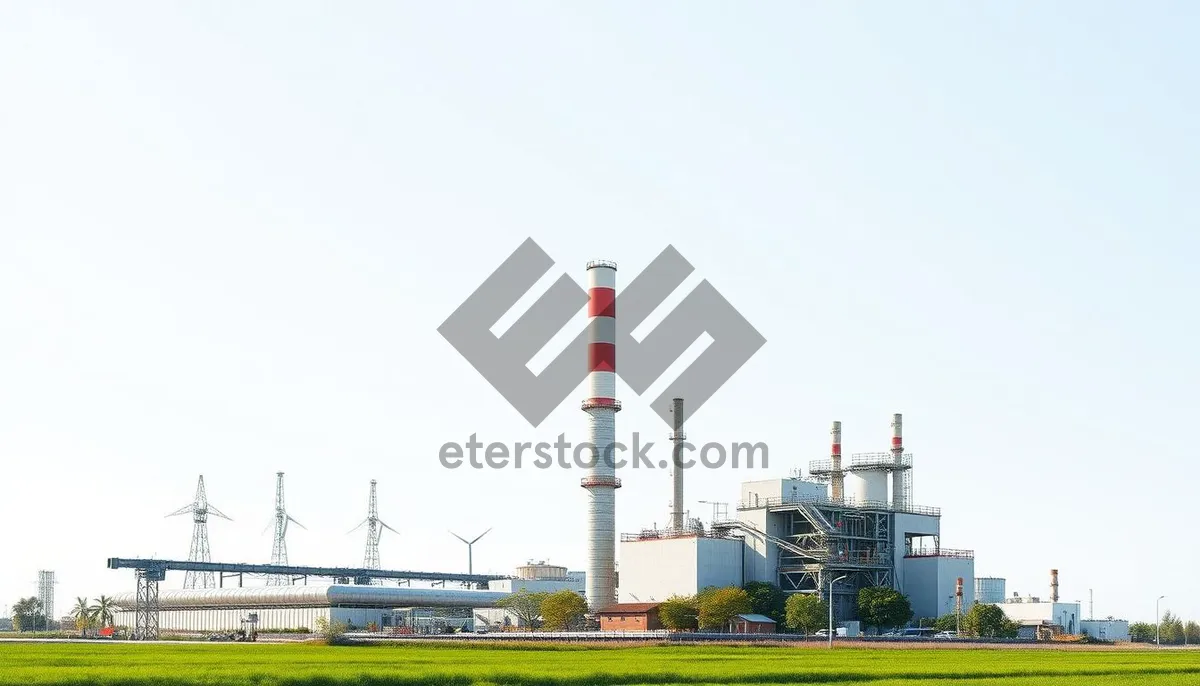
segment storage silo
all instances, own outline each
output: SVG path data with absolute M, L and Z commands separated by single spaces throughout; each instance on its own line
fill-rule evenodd
M 976 602 L 981 603 L 993 604 L 1005 602 L 1006 596 L 1006 582 L 1004 578 L 988 577 L 977 577 L 975 580 L 975 598 Z

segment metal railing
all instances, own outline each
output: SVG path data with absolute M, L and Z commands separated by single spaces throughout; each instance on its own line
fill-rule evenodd
M 974 559 L 974 550 L 940 548 L 918 548 L 906 552 L 905 557 L 911 558 L 918 557 L 937 557 L 963 559 Z
M 842 463 L 841 472 L 880 470 L 907 470 L 913 468 L 913 457 L 910 453 L 902 455 L 899 465 L 895 461 L 895 457 L 890 453 L 878 452 L 876 453 L 859 453 L 848 456 Z M 809 473 L 814 476 L 827 476 L 833 472 L 833 464 L 831 459 L 821 459 L 809 461 Z M 796 469 L 792 471 L 798 478 L 800 474 L 800 469 Z
M 744 510 L 813 503 L 821 506 L 888 511 L 909 514 L 915 514 L 940 517 L 940 508 L 914 505 L 896 506 L 889 502 L 877 501 L 857 501 L 851 498 L 835 499 L 823 496 L 801 494 L 783 497 L 761 498 L 754 501 L 744 501 L 739 503 L 737 509 Z
M 722 529 L 712 529 L 706 530 L 702 527 L 689 526 L 683 528 L 647 529 L 634 533 L 622 533 L 619 538 L 623 542 L 633 542 L 651 540 L 682 538 L 709 538 L 724 539 L 733 537 L 730 531 Z

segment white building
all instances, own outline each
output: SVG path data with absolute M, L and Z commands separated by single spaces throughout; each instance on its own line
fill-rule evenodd
M 902 560 L 903 580 L 900 590 L 908 596 L 916 618 L 934 618 L 954 613 L 958 606 L 957 589 L 961 578 L 963 595 L 961 609 L 965 614 L 975 602 L 975 587 L 973 554 L 969 551 L 941 550 L 907 556 Z
M 674 595 L 693 595 L 707 587 L 743 586 L 745 579 L 745 566 L 746 546 L 741 539 L 710 537 L 700 532 L 684 533 L 672 537 L 643 537 L 639 535 L 624 535 L 620 544 L 621 582 L 618 588 L 620 603 L 638 603 L 663 601 Z

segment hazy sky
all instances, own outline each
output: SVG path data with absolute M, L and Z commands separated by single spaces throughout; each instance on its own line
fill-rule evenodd
M 583 387 L 534 430 L 435 332 L 439 324 L 527 236 L 541 244 L 564 272 L 582 281 L 587 259 L 616 259 L 624 284 L 670 243 L 698 269 L 673 302 L 706 277 L 763 333 L 768 343 L 691 421 L 693 441 L 765 441 L 772 448 L 770 469 L 689 471 L 688 509 L 708 518 L 707 500 L 735 502 L 739 480 L 779 475 L 827 455 L 829 421 L 843 420 L 846 453 L 887 449 L 891 412 L 904 412 L 907 445 L 915 455 L 915 502 L 943 508 L 943 546 L 976 550 L 976 574 L 1007 577 L 1009 591 L 1047 595 L 1049 568 L 1060 568 L 1064 600 L 1095 598 L 1096 614 L 1151 620 L 1157 594 L 1168 608 L 1199 620 L 1196 461 L 1200 130 L 1196 4 L 1083 2 L 761 3 L 353 3 L 5 2 L 0 7 L 0 605 L 35 593 L 38 568 L 58 571 L 58 616 L 76 596 L 133 590 L 133 572 L 105 570 L 107 556 L 187 557 L 191 521 L 162 516 L 188 502 L 202 472 L 212 501 L 237 521 L 210 524 L 214 560 L 268 561 L 275 471 L 287 471 L 288 508 L 307 528 L 288 535 L 293 564 L 359 564 L 368 482 L 378 478 L 382 518 L 401 532 L 383 537 L 385 567 L 464 571 L 467 551 L 446 529 L 468 536 L 496 527 L 475 549 L 476 570 L 504 573 L 531 558 L 584 567 L 584 501 L 577 470 L 444 470 L 437 446 L 470 436 L 509 442 L 584 436 Z M 670 490 L 666 471 L 626 471 L 617 502 L 620 532 L 665 523 Z M 665 437 L 666 426 L 627 388 L 617 430 Z

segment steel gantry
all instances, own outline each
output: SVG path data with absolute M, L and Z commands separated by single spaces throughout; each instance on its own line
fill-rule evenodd
M 268 578 L 281 577 L 298 580 L 310 577 L 338 579 L 360 585 L 370 584 L 373 579 L 393 579 L 401 582 L 426 581 L 436 584 L 456 582 L 483 588 L 490 581 L 508 578 L 502 575 L 491 575 L 355 568 L 184 561 L 176 560 L 108 558 L 106 566 L 110 569 L 134 569 L 137 585 L 135 600 L 135 624 L 132 636 L 138 640 L 156 640 L 159 635 L 159 582 L 165 580 L 166 571 L 204 572 L 218 574 L 222 584 L 227 575 L 236 575 L 240 578 L 242 574 L 264 575 Z

